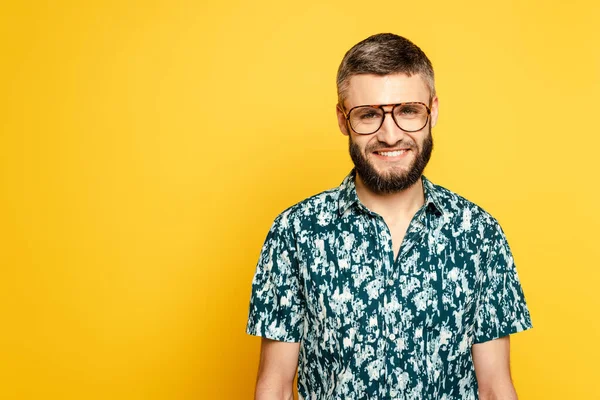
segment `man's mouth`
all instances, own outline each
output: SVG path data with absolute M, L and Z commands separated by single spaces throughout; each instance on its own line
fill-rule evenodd
M 397 157 L 403 155 L 409 151 L 411 149 L 399 149 L 395 150 L 385 150 L 375 151 L 374 153 L 381 156 L 388 157 Z

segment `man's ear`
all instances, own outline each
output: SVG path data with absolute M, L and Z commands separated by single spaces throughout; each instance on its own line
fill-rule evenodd
M 439 101 L 437 96 L 435 96 L 431 103 L 431 127 L 434 127 L 437 123 L 439 111 Z
M 341 109 L 341 106 L 338 104 L 336 104 L 336 112 L 338 124 L 339 128 L 342 133 L 343 134 L 347 136 L 349 135 L 348 128 L 346 121 L 346 118 L 344 114 Z

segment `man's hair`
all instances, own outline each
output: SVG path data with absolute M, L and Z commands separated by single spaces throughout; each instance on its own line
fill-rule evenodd
M 350 78 L 355 75 L 364 74 L 373 74 L 382 76 L 397 73 L 403 73 L 409 76 L 420 74 L 429 88 L 430 92 L 430 102 L 435 96 L 434 72 L 431 62 L 422 50 L 408 39 L 391 33 L 380 33 L 369 37 L 354 45 L 345 55 L 338 69 L 337 80 L 338 101 L 341 107 L 346 97 Z

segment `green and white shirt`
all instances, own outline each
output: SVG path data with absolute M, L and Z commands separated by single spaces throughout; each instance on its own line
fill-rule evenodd
M 287 342 L 300 342 L 298 365 L 298 392 L 301 400 L 360 399 L 430 399 L 455 400 L 478 399 L 478 389 L 471 353 L 472 344 L 484 342 L 531 328 L 532 322 L 507 239 L 497 220 L 479 206 L 422 176 L 425 202 L 412 219 L 395 260 L 393 255 L 391 234 L 382 217 L 366 208 L 356 196 L 354 168 L 339 186 L 312 196 L 288 208 L 276 217 L 263 245 L 253 279 L 246 333 Z

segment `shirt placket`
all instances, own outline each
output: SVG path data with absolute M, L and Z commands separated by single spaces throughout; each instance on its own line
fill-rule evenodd
M 433 341 L 439 334 L 438 325 L 443 307 L 443 294 L 444 280 L 443 271 L 438 267 L 437 262 L 430 262 L 427 266 L 431 277 L 435 276 L 435 281 L 429 283 L 434 286 L 430 288 L 431 296 L 428 300 L 427 310 L 431 312 L 431 328 L 424 330 L 424 335 L 425 345 L 424 349 L 425 355 L 426 380 L 424 383 L 424 389 L 425 393 L 424 397 L 429 398 L 433 398 L 436 394 L 436 381 L 441 383 L 441 379 L 435 377 L 435 372 L 432 367 L 432 354 L 434 350 L 428 348 Z M 429 217 L 426 222 L 429 234 L 433 235 L 432 240 L 435 240 L 436 234 L 442 225 L 439 221 Z M 437 294 L 437 301 L 434 302 L 434 298 Z M 438 305 L 434 309 L 434 304 Z
M 401 264 L 410 253 L 411 248 L 420 242 L 427 233 L 426 224 L 426 214 L 423 207 L 413 216 L 399 250 L 396 260 L 393 259 L 393 250 L 391 240 L 391 233 L 389 237 L 390 242 L 389 245 L 391 256 L 389 257 L 390 262 L 386 263 L 386 278 L 385 282 L 387 290 L 384 293 L 384 304 L 391 300 L 388 296 L 391 292 L 397 290 L 397 282 Z M 390 329 L 390 324 L 387 320 L 383 320 L 383 331 L 386 348 L 395 348 L 394 343 L 396 336 L 394 332 Z M 402 393 L 397 390 L 398 382 L 394 381 L 394 375 L 390 374 L 386 379 L 387 385 L 390 389 L 388 393 L 391 399 L 401 398 Z M 398 366 L 391 365 L 391 357 L 385 351 L 387 356 L 384 364 L 389 371 Z M 426 346 L 425 337 L 423 337 L 424 342 L 423 345 Z M 396 316 L 396 320 L 400 320 L 400 316 Z M 387 315 L 382 310 L 382 315 Z M 400 300 L 402 296 L 397 296 Z M 423 366 L 426 366 L 424 361 Z M 424 381 L 424 387 L 426 386 Z
M 382 300 L 385 290 L 385 278 L 387 267 L 387 257 L 383 257 L 381 268 L 375 268 L 375 279 L 380 280 L 382 283 L 377 300 L 377 322 L 379 329 L 379 333 L 376 344 L 377 348 L 375 353 L 377 357 L 381 357 L 379 360 L 382 366 L 379 375 L 379 386 L 377 391 L 380 395 L 385 391 L 382 385 L 385 385 L 386 369 L 386 354 L 385 339 L 382 335 L 385 329 L 385 322 L 382 310 L 383 301 Z M 384 246 L 381 242 L 382 238 L 382 233 L 385 228 L 379 225 L 380 223 L 381 217 L 375 213 L 368 211 L 369 217 L 369 222 L 374 234 L 375 250 L 375 254 L 385 254 L 383 251 Z
M 390 325 L 385 317 L 386 313 L 385 309 L 386 305 L 390 300 L 389 291 L 394 290 L 395 281 L 393 276 L 394 272 L 393 267 L 394 261 L 392 237 L 389 229 L 380 215 L 375 215 L 372 219 L 376 236 L 377 252 L 382 255 L 382 268 L 378 277 L 382 282 L 378 304 L 378 323 L 381 328 L 381 336 L 378 341 L 378 346 L 380 349 L 382 370 L 380 372 L 380 389 L 379 393 L 386 398 L 396 398 L 399 394 L 394 388 L 391 375 L 388 375 L 388 371 L 392 371 L 393 365 L 388 365 L 390 359 L 389 349 L 393 347 L 396 336 L 394 332 L 390 329 Z

